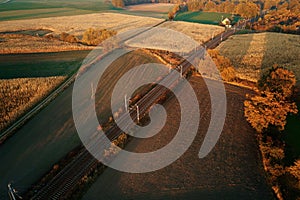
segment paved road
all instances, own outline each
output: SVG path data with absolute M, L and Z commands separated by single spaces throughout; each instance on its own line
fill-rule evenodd
M 272 193 L 270 188 L 266 182 L 258 148 L 255 137 L 255 133 L 243 117 L 243 101 L 246 92 L 251 92 L 241 88 L 230 85 L 226 85 L 228 105 L 228 110 L 224 129 L 219 141 L 211 153 L 203 159 L 198 159 L 198 153 L 208 127 L 210 116 L 210 102 L 208 98 L 209 95 L 202 79 L 198 77 L 191 78 L 191 83 L 197 95 L 201 112 L 201 119 L 198 133 L 193 144 L 183 156 L 171 165 L 155 172 L 139 174 L 124 173 L 108 168 L 97 180 L 83 197 L 84 200 L 95 199 L 115 200 L 120 199 L 128 200 L 133 199 L 239 199 L 273 199 Z M 165 106 L 168 112 L 168 122 L 164 128 L 153 138 L 140 140 L 134 138 L 125 149 L 136 152 L 148 152 L 162 147 L 170 141 L 176 132 L 180 117 L 178 110 L 179 105 L 175 98 L 166 102 Z M 213 85 L 214 81 L 209 81 Z

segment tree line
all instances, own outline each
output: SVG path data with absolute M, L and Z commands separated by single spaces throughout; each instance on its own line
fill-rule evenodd
M 258 140 L 263 160 L 263 164 L 268 176 L 268 179 L 278 199 L 300 199 L 300 159 L 294 159 L 294 163 L 292 163 L 286 159 L 286 143 L 283 135 L 287 120 L 288 115 L 293 115 L 297 114 L 298 110 L 295 102 L 293 101 L 295 93 L 296 78 L 294 73 L 282 67 L 275 65 L 266 73 L 262 76 L 258 83 L 257 95 L 249 95 L 244 103 L 244 113 L 247 120 L 258 133 Z

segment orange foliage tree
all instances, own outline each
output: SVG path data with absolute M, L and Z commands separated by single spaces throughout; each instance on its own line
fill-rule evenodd
M 212 50 L 210 50 L 209 48 L 208 53 L 211 57 L 217 67 L 220 72 L 221 76 L 224 81 L 230 81 L 228 82 L 235 81 L 236 77 L 236 73 L 235 69 L 232 65 L 230 60 L 227 57 L 220 55 L 219 51 L 214 49 Z
M 290 71 L 286 69 L 279 67 L 275 66 L 265 75 L 259 83 L 260 85 L 258 95 L 251 97 L 244 102 L 244 114 L 248 122 L 260 133 L 272 126 L 276 127 L 280 131 L 284 130 L 286 122 L 286 118 L 289 113 L 294 114 L 298 113 L 297 107 L 295 103 L 290 101 L 290 98 L 293 93 L 294 88 L 296 81 L 294 74 Z

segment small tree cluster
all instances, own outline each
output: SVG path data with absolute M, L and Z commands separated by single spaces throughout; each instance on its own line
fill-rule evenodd
M 210 55 L 217 67 L 220 72 L 221 76 L 224 81 L 234 81 L 236 78 L 236 72 L 230 60 L 226 57 L 219 54 L 219 51 L 214 49 L 215 50 L 208 50 L 209 55 Z
M 77 37 L 73 35 L 63 32 L 60 34 L 60 40 L 71 43 L 77 43 L 79 41 Z
M 124 1 L 122 0 L 112 0 L 111 2 L 113 6 L 118 8 L 122 8 L 126 5 L 124 5 Z
M 300 159 L 298 159 L 294 164 L 293 166 L 288 167 L 288 170 L 287 171 L 296 179 L 298 184 L 297 185 L 297 186 L 300 190 Z
M 173 20 L 175 17 L 178 11 L 179 13 L 180 9 L 181 9 L 179 4 L 177 4 L 172 8 L 173 9 L 169 11 L 168 16 L 169 20 Z
M 84 43 L 88 45 L 92 45 L 95 46 L 100 44 L 100 43 L 108 38 L 113 36 L 116 35 L 117 32 L 113 30 L 100 29 L 88 28 L 90 29 L 86 30 L 84 34 L 83 33 L 82 43 Z
M 237 14 L 243 17 L 247 18 L 251 18 L 257 16 L 259 13 L 259 6 L 256 4 L 252 2 L 245 2 L 239 1 L 241 2 L 222 1 L 212 0 L 208 1 L 204 0 L 190 0 L 192 1 L 188 1 L 186 6 L 188 11 L 201 11 L 218 12 L 222 12 L 234 14 Z

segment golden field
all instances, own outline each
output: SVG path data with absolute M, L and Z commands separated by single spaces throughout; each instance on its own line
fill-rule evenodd
M 296 35 L 277 33 L 259 33 L 255 34 L 234 35 L 227 40 L 220 44 L 221 45 L 217 48 L 220 52 L 220 54 L 225 56 L 229 58 L 234 66 L 237 72 L 237 76 L 243 79 L 251 80 L 256 81 L 260 78 L 261 74 L 271 67 L 275 64 L 285 67 L 290 70 L 294 72 L 297 78 L 297 83 L 299 86 L 300 80 L 300 62 L 299 58 L 300 52 L 300 36 Z
M 4 21 L 0 22 L 0 32 L 10 32 L 24 30 L 49 30 L 53 32 L 46 34 L 58 37 L 63 32 L 74 35 L 80 39 L 84 33 L 88 28 L 115 30 L 119 33 L 141 27 L 149 27 L 163 21 L 163 19 L 161 19 L 113 13 L 98 13 L 96 14 L 89 14 L 73 16 L 53 17 L 49 18 L 31 19 L 8 21 Z M 51 52 L 77 50 L 84 50 L 93 48 L 79 44 L 63 42 L 52 38 L 46 37 L 15 34 L 0 34 L 0 54 L 9 53 L 19 53 L 42 52 Z M 176 21 L 167 21 L 158 27 L 174 30 L 184 34 L 192 38 L 200 44 L 210 39 L 212 34 L 216 35 L 224 30 L 224 28 L 218 26 Z M 151 39 L 151 43 L 153 43 L 153 39 L 156 41 L 163 41 L 160 45 L 166 46 L 170 45 L 171 42 L 165 39 L 173 40 L 171 39 L 177 40 L 171 35 L 167 37 L 162 32 Z M 174 46 L 169 47 L 174 49 Z
M 43 37 L 32 36 L 28 35 L 12 34 L 0 34 L 0 40 L 1 38 L 0 47 L 0 54 L 24 53 L 41 52 L 58 52 L 62 51 L 79 50 L 88 50 L 93 48 L 91 47 L 76 43 L 70 43 L 62 41 L 55 39 L 51 39 Z
M 73 35 L 80 36 L 89 28 L 106 29 L 115 30 L 119 32 L 136 28 L 144 26 L 151 26 L 160 22 L 164 20 L 161 19 L 146 17 L 127 15 L 115 13 L 97 13 L 93 14 L 88 14 L 71 16 L 51 17 L 47 18 L 31 19 L 8 21 L 4 21 L 0 22 L 0 32 L 21 30 L 40 29 L 52 30 L 55 34 L 59 34 L 63 32 L 66 32 Z
M 43 98 L 52 90 L 62 82 L 66 78 L 63 76 L 56 77 L 34 78 L 27 78 L 5 79 L 0 79 L 0 130 L 2 130 L 7 127 L 10 123 L 14 121 L 23 114 L 30 108 L 37 103 Z

